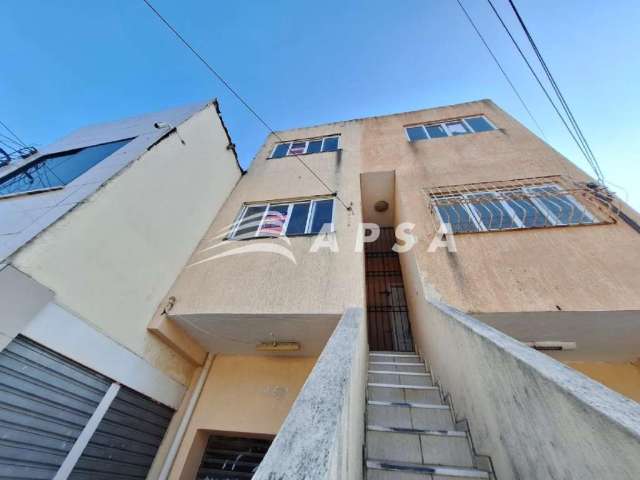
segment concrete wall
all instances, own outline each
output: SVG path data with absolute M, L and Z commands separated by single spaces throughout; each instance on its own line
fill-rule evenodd
M 564 363 L 613 390 L 640 403 L 640 366 L 636 363 L 628 362 L 624 363 L 608 362 L 580 361 L 570 361 Z
M 171 479 L 193 480 L 199 466 L 209 433 L 218 432 L 254 436 L 270 437 L 277 433 L 306 378 L 316 362 L 316 358 L 301 357 L 291 358 L 269 358 L 249 356 L 217 355 L 214 360 L 197 405 L 184 436 L 170 475 Z
M 346 311 L 295 402 L 275 440 L 253 478 L 257 480 L 280 480 L 291 479 L 323 480 L 358 479 L 363 478 L 363 459 L 365 394 L 367 374 L 367 332 L 364 312 L 358 308 L 351 308 Z
M 12 260 L 13 265 L 54 292 L 57 303 L 184 385 L 188 384 L 195 366 L 147 332 L 147 323 L 213 218 L 240 176 L 240 171 L 232 152 L 227 149 L 228 141 L 213 104 L 177 127 L 184 145 L 175 133 L 158 143 L 89 198 L 19 251 Z
M 475 445 L 480 453 L 491 455 L 498 478 L 555 479 L 636 479 L 640 477 L 640 405 L 610 390 L 545 355 L 526 346 L 461 312 L 437 301 L 429 302 L 423 297 L 412 302 L 419 316 L 413 316 L 413 327 L 417 342 L 430 364 L 436 380 L 452 397 L 457 419 L 468 418 Z

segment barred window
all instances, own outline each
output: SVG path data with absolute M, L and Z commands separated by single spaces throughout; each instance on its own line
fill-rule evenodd
M 572 191 L 557 183 L 538 184 L 499 188 L 494 190 L 480 190 L 460 189 L 456 192 L 451 192 L 443 194 L 431 193 L 430 198 L 435 213 L 441 223 L 449 224 L 453 233 L 492 231 L 559 226 L 581 225 L 601 223 L 598 218 L 576 199 Z

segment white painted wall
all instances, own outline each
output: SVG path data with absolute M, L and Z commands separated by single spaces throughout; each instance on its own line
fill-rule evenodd
M 147 331 L 147 325 L 154 312 L 241 175 L 232 151 L 227 149 L 228 141 L 215 106 L 211 104 L 178 126 L 179 135 L 187 144 L 182 144 L 177 134 L 172 134 L 153 147 L 86 200 L 20 250 L 12 260 L 13 265 L 53 291 L 58 304 L 91 324 L 100 331 L 182 384 L 187 385 L 195 367 Z
M 177 409 L 186 390 L 184 386 L 152 366 L 144 360 L 93 328 L 87 323 L 51 301 L 34 318 L 21 333 L 25 336 L 83 365 L 174 409 Z
M 9 265 L 1 265 L 0 270 L 0 303 L 2 310 L 0 325 L 0 350 L 4 349 L 24 328 L 32 319 L 53 297 L 53 292 Z

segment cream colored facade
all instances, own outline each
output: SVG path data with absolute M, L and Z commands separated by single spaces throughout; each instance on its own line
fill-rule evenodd
M 147 331 L 147 323 L 213 216 L 240 178 L 240 170 L 231 151 L 226 148 L 229 143 L 213 104 L 195 114 L 177 128 L 180 136 L 172 135 L 148 151 L 92 196 L 15 254 L 11 262 L 15 267 L 54 292 L 56 303 L 81 317 L 97 329 L 182 384 L 187 386 L 195 367 Z
M 488 323 L 521 341 L 576 341 L 577 350 L 550 354 L 614 389 L 637 400 L 640 377 L 629 365 L 640 356 L 640 234 L 618 217 L 606 224 L 461 234 L 455 235 L 457 254 L 442 248 L 428 252 L 440 224 L 430 207 L 425 191 L 439 187 L 557 176 L 585 183 L 591 178 L 487 99 L 458 105 L 277 132 L 286 141 L 340 134 L 340 148 L 337 152 L 270 158 L 279 140 L 269 135 L 248 172 L 231 193 L 161 305 L 172 304 L 166 315 L 160 307 L 149 327 L 193 362 L 203 364 L 207 352 L 227 360 L 236 354 L 234 367 L 242 372 L 242 380 L 260 385 L 263 370 L 274 361 L 270 356 L 259 356 L 254 345 L 272 340 L 300 342 L 301 350 L 296 354 L 313 363 L 344 309 L 351 306 L 366 308 L 365 271 L 358 233 L 362 221 L 393 227 L 406 222 L 416 225 L 412 232 L 418 241 L 412 251 L 401 255 L 402 270 L 416 343 L 426 345 L 423 323 L 425 297 L 441 300 Z M 224 232 L 235 221 L 243 203 L 308 198 L 336 193 L 334 231 L 323 238 L 336 243 L 337 251 L 325 248 L 309 253 L 317 237 L 306 236 L 281 239 L 227 240 Z M 221 404 L 206 400 L 217 411 L 204 415 L 205 406 L 198 406 L 180 448 L 176 465 L 191 464 L 183 459 L 204 448 L 197 433 L 221 429 L 215 418 L 223 418 L 231 425 L 242 425 L 242 433 L 265 434 L 257 422 L 253 431 L 245 422 L 247 413 L 233 402 Z M 404 126 L 456 119 L 483 114 L 497 129 L 480 133 L 410 142 Z M 262 251 L 235 253 L 248 245 L 283 245 L 295 256 L 295 263 L 283 255 Z M 206 381 L 205 391 L 213 390 L 225 376 L 214 368 Z M 382 199 L 391 206 L 386 213 L 375 212 L 373 205 Z M 251 412 L 267 416 L 274 406 L 268 402 Z M 599 210 L 599 202 L 580 197 L 588 209 Z M 283 417 L 277 415 L 268 433 L 275 433 Z M 328 190 L 301 164 L 301 160 L 321 178 Z M 625 214 L 637 221 L 638 215 L 623 204 Z M 190 478 L 174 468 L 172 478 Z M 283 378 L 275 387 L 292 388 Z M 246 394 L 238 385 L 238 400 Z M 608 362 L 600 369 L 593 362 Z
M 216 100 L 111 123 L 84 127 L 43 150 L 44 156 L 65 154 L 128 138 L 129 142 L 62 187 L 0 198 L 0 213 L 20 211 L 22 216 L 2 216 L 2 255 L 10 254 L 0 261 L 0 298 L 4 306 L 0 322 L 0 354 L 4 368 L 0 375 L 2 402 L 16 405 L 10 414 L 16 427 L 2 431 L 6 444 L 1 469 L 11 477 L 16 467 L 22 474 L 54 478 L 64 478 L 79 460 L 73 449 L 82 453 L 100 420 L 97 402 L 78 407 L 77 399 L 82 397 L 82 375 L 104 378 L 115 392 L 129 391 L 139 402 L 164 412 L 179 411 L 157 439 L 158 463 L 168 448 L 190 390 L 201 368 L 148 331 L 148 323 L 204 233 L 243 173 Z M 118 470 L 122 448 L 113 448 L 96 468 L 107 468 L 106 477 Z M 151 465 L 154 455 L 137 461 L 135 475 L 154 475 L 160 465 Z M 121 442 L 137 441 L 149 434 L 139 425 L 140 433 L 129 430 L 130 439 Z M 104 394 L 105 412 L 110 412 L 110 402 L 121 400 Z M 36 450 L 14 447 L 24 444 L 27 433 Z M 69 410 L 82 412 L 85 407 L 88 414 L 69 420 Z M 0 171 L 0 177 L 10 178 L 12 164 Z M 39 155 L 23 162 L 27 166 L 38 163 Z M 99 395 L 99 389 L 87 395 Z M 76 156 L 65 161 L 78 161 Z

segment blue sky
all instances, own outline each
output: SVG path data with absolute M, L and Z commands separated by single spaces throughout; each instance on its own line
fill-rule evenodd
M 230 2 L 153 0 L 156 6 L 276 130 L 373 115 L 378 115 L 489 98 L 539 134 L 453 0 L 351 1 L 244 1 Z M 29 144 L 44 145 L 78 127 L 216 97 L 220 99 L 223 115 L 239 151 L 242 165 L 247 167 L 267 133 L 150 12 L 141 0 L 67 1 L 5 0 L 0 38 L 3 68 L 0 77 L 0 117 Z M 640 46 L 640 2 L 629 0 L 606 2 L 567 0 L 520 0 L 516 2 L 595 152 L 607 179 L 617 186 L 620 196 L 640 210 L 639 122 Z M 463 1 L 542 126 L 548 142 L 588 172 L 588 167 L 510 43 L 484 0 Z M 524 40 L 505 0 L 493 0 L 524 44 Z

